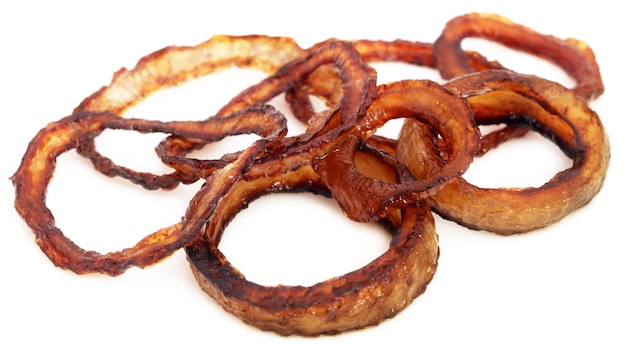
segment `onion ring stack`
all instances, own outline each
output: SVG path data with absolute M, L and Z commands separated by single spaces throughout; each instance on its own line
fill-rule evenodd
M 216 36 L 194 47 L 167 47 L 142 58 L 134 69 L 117 71 L 110 84 L 84 99 L 70 115 L 46 126 L 32 139 L 13 178 L 16 210 L 35 234 L 36 243 L 55 265 L 79 274 L 92 273 L 119 275 L 131 267 L 145 267 L 156 263 L 180 249 L 184 249 L 199 286 L 225 308 L 247 323 L 283 335 L 307 335 L 335 334 L 378 324 L 398 313 L 424 291 L 436 272 L 439 249 L 432 211 L 472 229 L 490 231 L 504 235 L 518 234 L 550 225 L 589 202 L 602 188 L 610 158 L 609 139 L 600 120 L 588 103 L 604 92 L 599 67 L 589 46 L 582 41 L 545 35 L 494 14 L 467 14 L 450 21 L 434 44 L 399 39 L 394 41 L 328 39 L 303 50 L 292 38 L 260 36 Z M 256 198 L 278 192 L 312 192 L 335 200 L 349 220 L 378 223 L 387 229 L 392 237 L 388 250 L 365 267 L 308 287 L 280 285 L 268 288 L 246 280 L 219 249 L 220 238 L 235 215 Z M 46 205 L 46 191 L 59 156 L 73 149 L 92 161 L 95 169 L 106 175 L 122 177 L 149 190 L 172 189 L 178 185 L 202 181 L 203 185 L 191 200 L 180 222 L 166 225 L 138 241 L 133 247 L 104 254 L 80 248 L 56 226 L 53 214 Z M 462 178 L 474 158 L 529 130 L 539 132 L 557 144 L 573 161 L 572 167 L 556 174 L 549 182 L 538 188 L 480 189 Z M 169 122 L 123 117 L 123 112 L 154 91 L 233 66 L 254 68 L 267 73 L 267 78 L 243 90 L 205 120 Z M 169 134 L 156 148 L 157 155 L 172 171 L 166 174 L 145 173 L 119 165 L 98 152 L 94 138 L 109 129 Z M 520 74 L 482 56 L 479 52 L 461 50 L 461 39 L 472 36 L 486 38 L 554 62 L 577 81 L 573 89 L 530 74 Z M 438 69 L 445 83 L 411 78 L 379 85 L 372 62 L 399 61 Z M 191 151 L 233 135 L 254 134 L 259 137 L 252 145 L 214 159 L 196 159 L 188 156 Z M 284 95 L 295 118 L 307 124 L 304 134 L 288 136 L 287 115 L 267 103 L 279 95 Z M 398 138 L 386 138 L 375 132 L 391 119 L 405 120 Z M 481 137 L 479 125 L 502 123 L 506 127 Z M 318 97 L 327 107 L 316 112 L 310 96 Z

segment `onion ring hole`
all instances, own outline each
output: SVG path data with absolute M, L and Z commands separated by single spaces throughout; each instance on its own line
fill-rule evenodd
M 531 130 L 521 137 L 508 140 L 498 145 L 497 149 L 488 151 L 484 155 L 476 157 L 463 176 L 469 183 L 482 188 L 508 188 L 539 187 L 549 181 L 556 173 L 572 167 L 573 161 L 554 143 L 537 132 Z M 481 133 L 485 134 L 504 127 L 501 123 L 500 125 L 483 125 L 479 126 Z
M 519 73 L 528 74 L 532 74 L 558 83 L 566 87 L 571 88 L 575 86 L 576 82 L 563 68 L 558 65 L 532 54 L 509 48 L 499 43 L 485 39 L 469 37 L 462 40 L 462 49 L 468 51 L 475 51 L 481 54 L 489 60 L 495 60 L 503 66 Z
M 377 83 L 381 84 L 390 83 L 403 80 L 410 79 L 422 80 L 426 79 L 440 83 L 445 82 L 441 77 L 436 69 L 431 67 L 421 66 L 399 61 L 387 61 L 383 62 L 374 62 L 368 63 L 377 71 Z M 397 139 L 403 123 L 402 119 L 388 121 L 382 126 L 376 130 L 376 134 L 388 138 Z
M 244 88 L 251 86 L 267 77 L 267 73 L 251 68 L 230 67 L 225 69 L 187 80 L 173 87 L 164 87 L 151 93 L 144 99 L 129 108 L 123 112 L 124 117 L 153 119 L 165 121 L 188 120 L 202 120 L 216 113 L 220 108 L 222 104 L 227 102 Z
M 381 255 L 388 249 L 391 236 L 383 227 L 375 223 L 359 223 L 346 219 L 334 201 L 318 194 L 286 192 L 266 195 L 252 201 L 248 207 L 237 214 L 225 230 L 219 245 L 220 251 L 228 258 L 229 262 L 244 274 L 247 280 L 264 286 L 287 285 L 299 285 L 308 286 L 358 269 Z
M 267 74 L 253 68 L 230 67 L 219 71 L 188 80 L 173 87 L 162 88 L 152 93 L 144 99 L 126 110 L 123 115 L 130 118 L 142 118 L 166 121 L 189 120 L 203 120 L 219 111 L 222 105 L 226 103 L 243 89 L 254 85 L 266 78 Z M 300 134 L 306 130 L 306 125 L 293 117 L 289 106 L 286 102 L 283 94 L 267 102 L 284 114 L 288 118 L 289 135 L 295 135 Z M 231 152 L 236 148 L 245 148 L 259 137 L 250 134 L 250 139 L 242 141 L 236 140 L 228 145 L 220 145 L 216 143 L 212 146 L 223 149 L 216 152 L 212 149 L 208 158 L 217 158 L 216 154 L 225 154 Z M 310 96 L 315 110 L 322 110 L 327 108 L 320 99 Z M 235 137 L 244 137 L 248 135 L 241 135 Z M 219 142 L 230 139 L 226 138 Z
M 73 150 L 57 157 L 57 170 L 48 187 L 46 204 L 54 214 L 56 223 L 63 229 L 64 234 L 79 246 L 89 250 L 105 253 L 117 251 L 121 248 L 134 245 L 137 239 L 153 232 L 158 225 L 165 226 L 174 224 L 180 220 L 180 213 L 186 209 L 189 201 L 200 188 L 201 182 L 179 186 L 172 190 L 159 190 L 155 191 L 137 190 L 137 186 L 119 177 L 109 178 L 94 171 L 92 165 Z M 151 215 L 141 215 L 148 211 Z M 161 210 L 152 210 L 158 206 Z M 99 187 L 103 190 L 93 190 Z M 149 159 L 146 155 L 144 162 Z

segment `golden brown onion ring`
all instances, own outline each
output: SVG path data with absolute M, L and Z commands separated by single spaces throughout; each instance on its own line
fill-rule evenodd
M 461 177 L 453 178 L 428 200 L 434 210 L 443 216 L 470 228 L 490 231 L 505 235 L 525 232 L 543 227 L 560 220 L 568 214 L 590 201 L 602 187 L 608 166 L 610 155 L 609 142 L 603 126 L 595 112 L 591 110 L 586 101 L 557 83 L 534 76 L 518 74 L 510 71 L 496 70 L 470 74 L 452 81 L 445 86 L 470 102 L 477 124 L 505 123 L 526 126 L 541 133 L 554 141 L 573 161 L 573 166 L 558 173 L 541 187 L 484 189 L 471 185 Z M 414 147 L 420 138 L 432 136 L 411 121 L 407 121 L 401 131 L 397 151 L 398 159 L 407 165 L 416 177 L 425 176 L 423 162 L 429 163 L 436 172 L 437 160 L 424 159 L 428 152 L 422 146 Z M 435 153 L 442 148 L 429 151 Z
M 99 272 L 114 276 L 122 273 L 130 266 L 144 267 L 156 263 L 179 249 L 197 236 L 194 230 L 200 230 L 223 193 L 239 179 L 254 159 L 264 149 L 264 142 L 260 140 L 242 152 L 236 161 L 213 173 L 208 182 L 196 195 L 191 203 L 202 202 L 201 210 L 189 211 L 183 222 L 159 230 L 141 240 L 133 247 L 105 254 L 85 250 L 75 244 L 56 226 L 54 216 L 46 205 L 46 190 L 54 172 L 58 156 L 76 147 L 83 140 L 96 137 L 106 129 L 133 130 L 143 132 L 162 132 L 209 140 L 229 134 L 235 134 L 243 127 L 259 134 L 269 141 L 285 135 L 286 131 L 286 119 L 280 112 L 266 106 L 253 108 L 226 118 L 217 118 L 200 127 L 197 122 L 162 122 L 118 117 L 108 112 L 79 112 L 53 123 L 42 129 L 30 143 L 17 171 L 12 177 L 15 188 L 15 208 L 35 234 L 37 244 L 55 265 L 79 273 Z
M 435 272 L 439 253 L 437 235 L 435 231 L 433 218 L 427 206 L 419 204 L 391 212 L 379 222 L 393 234 L 389 249 L 384 254 L 360 269 L 307 287 L 299 286 L 262 286 L 246 280 L 245 276 L 230 264 L 218 247 L 222 233 L 229 221 L 250 201 L 262 195 L 278 191 L 311 191 L 328 196 L 328 192 L 310 166 L 294 166 L 292 170 L 271 178 L 261 175 L 251 178 L 252 171 L 247 174 L 245 179 L 237 182 L 224 197 L 207 224 L 207 239 L 200 239 L 185 247 L 193 272 L 201 287 L 225 309 L 249 324 L 284 335 L 296 334 L 310 336 L 325 334 L 333 334 L 374 325 L 398 313 L 427 288 Z M 380 152 L 366 148 L 360 152 L 356 159 L 360 168 L 370 175 L 390 182 L 406 177 L 389 161 L 379 156 Z M 280 190 L 276 187 L 275 182 L 280 182 Z
M 433 194 L 444 183 L 454 177 L 462 174 L 469 166 L 477 149 L 480 134 L 474 122 L 470 108 L 465 100 L 432 81 L 426 80 L 406 80 L 379 86 L 379 95 L 369 108 L 367 113 L 356 125 L 353 134 L 349 135 L 315 163 L 315 168 L 347 216 L 355 221 L 376 221 L 390 211 L 424 199 Z M 448 161 L 424 180 L 393 183 L 377 180 L 362 173 L 355 164 L 354 159 L 358 147 L 375 133 L 376 129 L 382 127 L 388 120 L 407 117 L 416 118 L 425 122 L 435 128 L 447 146 Z
M 449 21 L 434 44 L 433 51 L 438 68 L 443 78 L 450 79 L 476 71 L 461 48 L 461 41 L 468 37 L 476 37 L 491 40 L 513 49 L 519 50 L 539 57 L 549 61 L 559 66 L 577 82 L 573 91 L 580 96 L 588 100 L 596 98 L 604 92 L 604 87 L 599 68 L 593 50 L 584 42 L 573 38 L 562 39 L 549 35 L 542 34 L 528 27 L 515 23 L 509 19 L 500 15 L 484 13 L 472 13 L 460 16 Z

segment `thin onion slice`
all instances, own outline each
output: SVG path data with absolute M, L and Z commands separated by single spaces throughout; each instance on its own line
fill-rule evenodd
M 450 79 L 474 72 L 474 68 L 461 48 L 461 41 L 469 37 L 477 37 L 495 41 L 505 46 L 531 54 L 547 60 L 559 66 L 577 82 L 572 90 L 578 95 L 588 100 L 596 98 L 604 92 L 604 87 L 598 64 L 591 48 L 583 41 L 571 38 L 561 39 L 554 36 L 543 34 L 520 24 L 515 23 L 504 16 L 486 13 L 471 13 L 454 18 L 447 23 L 438 39 L 435 41 L 433 49 L 438 69 L 444 78 Z
M 85 111 L 107 111 L 120 115 L 126 110 L 159 89 L 176 86 L 186 81 L 235 66 L 240 67 L 257 69 L 269 74 L 273 73 L 286 63 L 307 54 L 292 38 L 257 35 L 241 36 L 216 35 L 204 42 L 194 46 L 173 46 L 167 47 L 141 58 L 133 69 L 121 69 L 115 73 L 111 82 L 82 101 L 73 113 Z M 184 171 L 176 170 L 170 173 L 160 175 L 136 171 L 120 165 L 98 152 L 94 141 L 88 138 L 80 142 L 77 152 L 90 159 L 97 170 L 107 175 L 125 178 L 148 189 L 173 189 L 180 183 L 192 183 L 203 177 L 193 170 Z M 177 159 L 185 164 L 190 161 L 179 157 L 202 145 L 206 145 L 209 141 L 182 136 L 169 136 L 165 143 L 157 147 L 157 153 L 164 163 L 177 169 Z M 233 156 L 221 160 L 194 162 L 205 166 L 203 173 L 224 166 Z M 224 117 L 223 114 L 209 117 Z M 186 169 L 194 168 L 187 164 Z
M 234 114 L 228 118 L 208 122 L 202 127 L 196 122 L 163 122 L 119 117 L 108 112 L 80 112 L 52 123 L 42 129 L 30 143 L 19 168 L 12 178 L 15 189 L 15 208 L 35 234 L 37 244 L 56 266 L 74 271 L 79 274 L 98 272 L 114 276 L 122 273 L 131 266 L 144 267 L 155 263 L 168 256 L 189 242 L 191 228 L 198 230 L 203 226 L 206 219 L 198 214 L 210 212 L 225 191 L 241 177 L 253 160 L 264 149 L 264 143 L 261 139 L 243 151 L 235 161 L 212 174 L 204 188 L 198 192 L 193 200 L 203 203 L 202 211 L 190 212 L 184 221 L 159 230 L 141 240 L 133 247 L 105 254 L 85 250 L 74 243 L 56 226 L 54 216 L 46 205 L 46 190 L 55 170 L 57 156 L 75 148 L 83 140 L 96 137 L 106 129 L 115 129 L 169 133 L 197 138 L 212 139 L 217 135 L 224 136 L 228 130 L 237 131 L 238 124 L 245 123 L 247 129 L 253 128 L 267 140 L 274 140 L 286 133 L 286 120 L 281 112 L 265 106 Z

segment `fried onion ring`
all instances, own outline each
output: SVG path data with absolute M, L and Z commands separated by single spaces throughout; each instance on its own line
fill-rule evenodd
M 482 13 L 471 13 L 454 18 L 447 23 L 438 39 L 434 43 L 433 50 L 437 66 L 443 78 L 450 79 L 474 72 L 474 68 L 461 48 L 461 41 L 468 37 L 477 37 L 495 41 L 505 46 L 537 56 L 553 63 L 560 67 L 577 82 L 572 90 L 581 97 L 589 100 L 599 97 L 604 91 L 604 86 L 597 61 L 591 48 L 584 42 L 573 38 L 562 39 L 549 35 L 542 34 L 528 27 L 518 24 L 503 16 L 494 14 Z
M 480 133 L 473 120 L 472 114 L 467 102 L 435 82 L 426 80 L 406 80 L 379 86 L 379 95 L 369 108 L 367 114 L 355 125 L 355 131 L 315 163 L 315 168 L 333 194 L 348 217 L 357 221 L 376 221 L 390 211 L 424 199 L 433 194 L 444 183 L 456 176 L 460 175 L 468 168 L 478 147 Z M 448 161 L 428 178 L 423 180 L 394 183 L 380 181 L 366 175 L 359 170 L 354 161 L 356 151 L 360 144 L 372 136 L 375 131 L 390 119 L 406 117 L 416 118 L 426 122 L 433 127 L 448 145 Z
M 424 205 L 412 205 L 404 209 L 391 212 L 379 222 L 393 235 L 388 251 L 359 270 L 306 287 L 300 286 L 262 286 L 246 280 L 244 275 L 231 265 L 218 247 L 222 233 L 228 223 L 243 207 L 240 203 L 246 203 L 262 195 L 278 191 L 275 182 L 280 182 L 280 191 L 308 191 L 329 196 L 328 192 L 310 166 L 298 166 L 291 170 L 270 180 L 262 175 L 252 178 L 250 172 L 227 193 L 207 224 L 207 239 L 198 239 L 185 248 L 195 276 L 203 290 L 216 300 L 225 310 L 234 314 L 248 324 L 284 335 L 295 334 L 309 336 L 338 333 L 378 324 L 385 319 L 394 316 L 425 290 L 434 275 L 439 254 L 438 241 L 433 218 L 428 207 Z M 363 149 L 357 157 L 360 168 L 371 175 L 390 182 L 406 177 L 387 162 L 379 157 L 379 151 Z
M 304 122 L 308 121 L 315 112 L 309 98 L 312 95 L 322 99 L 329 108 L 340 101 L 342 94 L 340 79 L 335 68 L 326 65 L 321 66 L 302 81 L 301 85 L 286 92 L 286 98 L 295 117 Z M 433 52 L 433 44 L 399 39 L 393 41 L 360 39 L 351 41 L 363 60 L 368 63 L 387 62 L 401 62 L 436 69 L 436 64 Z M 489 61 L 477 52 L 466 51 L 466 55 L 475 71 L 480 71 L 488 69 L 504 69 L 498 62 Z
M 12 178 L 16 193 L 15 208 L 35 234 L 37 244 L 56 266 L 74 271 L 79 274 L 97 272 L 115 276 L 132 266 L 143 267 L 156 263 L 190 242 L 190 227 L 198 230 L 203 226 L 207 215 L 226 190 L 238 180 L 253 160 L 264 148 L 264 143 L 261 139 L 243 151 L 237 160 L 212 175 L 203 189 L 198 192 L 192 202 L 198 201 L 203 203 L 202 210 L 190 211 L 185 221 L 159 230 L 141 240 L 133 247 L 105 254 L 84 250 L 72 242 L 55 224 L 54 216 L 46 205 L 46 190 L 53 174 L 58 156 L 77 147 L 82 140 L 95 137 L 107 129 L 133 130 L 143 132 L 162 132 L 209 140 L 229 134 L 237 134 L 243 126 L 247 131 L 256 132 L 268 140 L 274 140 L 286 134 L 286 120 L 282 113 L 268 106 L 252 108 L 225 118 L 216 118 L 201 125 L 197 122 L 162 122 L 118 117 L 108 112 L 79 112 L 53 123 L 42 129 L 30 143 L 19 168 Z M 230 132 L 225 132 L 225 124 Z
M 173 46 L 167 47 L 141 58 L 133 69 L 129 70 L 123 68 L 116 72 L 110 84 L 102 88 L 82 101 L 73 113 L 85 111 L 107 111 L 120 115 L 126 110 L 159 89 L 178 85 L 186 81 L 235 66 L 258 69 L 271 75 L 286 63 L 307 54 L 293 39 L 286 37 L 274 37 L 258 35 L 236 36 L 217 35 L 204 42 L 194 46 Z M 173 189 L 180 183 L 191 183 L 196 181 L 210 170 L 214 170 L 225 165 L 230 160 L 220 160 L 195 162 L 194 165 L 202 164 L 204 168 L 199 175 L 196 170 L 178 171 L 162 175 L 140 172 L 116 164 L 110 159 L 98 152 L 93 139 L 84 139 L 76 151 L 91 160 L 97 170 L 107 175 L 125 178 L 148 189 Z M 180 156 L 202 145 L 206 145 L 208 141 L 197 138 L 174 136 L 157 147 L 157 153 L 165 164 L 176 167 L 177 161 L 188 162 Z
M 432 210 L 471 229 L 510 235 L 546 227 L 589 202 L 602 188 L 610 159 L 609 141 L 599 118 L 587 103 L 605 90 L 594 53 L 583 41 L 546 36 L 495 14 L 469 14 L 450 20 L 434 44 L 401 40 L 385 41 L 327 39 L 303 50 L 292 38 L 260 36 L 216 36 L 194 47 L 168 47 L 143 57 L 132 70 L 118 70 L 110 83 L 82 101 L 72 114 L 41 129 L 30 143 L 14 176 L 15 209 L 33 231 L 38 245 L 56 266 L 81 274 L 95 272 L 115 276 L 132 267 L 147 267 L 183 248 L 199 286 L 227 310 L 251 325 L 283 335 L 312 336 L 334 334 L 375 325 L 401 311 L 426 289 L 437 269 L 439 249 Z M 335 200 L 349 220 L 379 223 L 393 236 L 387 251 L 362 268 L 309 286 L 262 286 L 245 279 L 218 248 L 230 221 L 253 200 L 262 196 L 282 192 L 312 192 Z M 172 189 L 181 183 L 205 181 L 190 201 L 181 221 L 154 231 L 129 248 L 103 254 L 81 248 L 64 235 L 46 204 L 46 191 L 55 170 L 57 157 L 73 149 L 91 160 L 95 168 L 106 175 L 121 177 L 149 189 Z M 468 183 L 462 177 L 474 158 L 531 129 L 549 138 L 574 162 L 571 168 L 561 171 L 539 188 L 510 188 L 482 189 Z M 266 72 L 267 78 L 244 89 L 206 120 L 169 122 L 121 117 L 124 111 L 157 90 L 233 66 L 254 68 Z M 108 129 L 164 133 L 168 135 L 156 148 L 157 155 L 173 172 L 158 175 L 118 165 L 97 151 L 94 139 Z M 485 38 L 551 61 L 577 81 L 572 89 L 542 78 L 514 72 L 474 51 L 461 50 L 461 41 L 467 37 Z M 437 69 L 447 84 L 413 78 L 379 85 L 373 62 L 398 61 Z M 259 138 L 247 147 L 210 160 L 189 158 L 190 152 L 227 136 L 255 133 Z M 286 116 L 267 103 L 283 93 L 296 118 L 308 124 L 304 133 L 288 137 Z M 392 118 L 405 120 L 398 139 L 377 136 L 376 131 Z M 481 137 L 478 125 L 505 124 L 503 128 Z M 310 97 L 320 98 L 327 108 L 315 111 Z
M 493 70 L 463 76 L 448 83 L 446 87 L 466 99 L 472 108 L 476 122 L 480 124 L 504 123 L 527 126 L 553 140 L 573 161 L 573 166 L 558 173 L 541 187 L 484 189 L 479 188 L 458 177 L 452 179 L 428 199 L 434 211 L 469 228 L 490 231 L 504 235 L 520 233 L 544 227 L 559 220 L 588 202 L 601 190 L 608 167 L 610 152 L 608 137 L 597 115 L 583 99 L 559 84 L 542 78 L 503 70 Z M 411 121 L 407 121 L 402 129 L 398 142 L 397 154 L 400 161 L 406 164 L 417 178 L 437 169 L 437 160 L 423 158 L 429 152 L 422 145 L 433 142 L 423 141 L 417 148 L 418 138 L 431 136 Z M 423 162 L 431 163 L 430 170 L 424 171 Z M 440 148 L 429 153 L 441 152 Z

